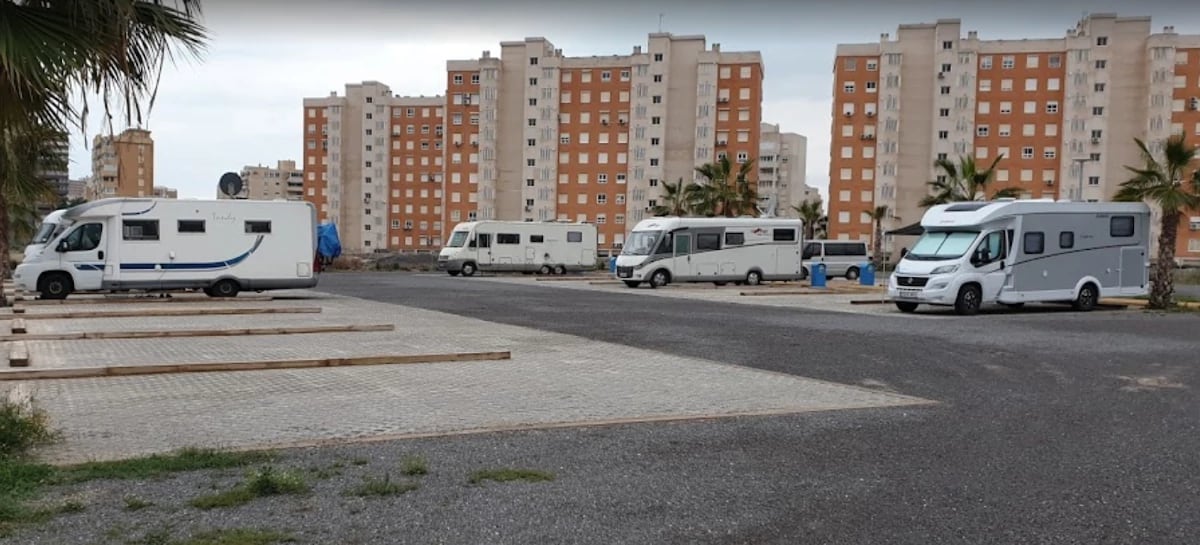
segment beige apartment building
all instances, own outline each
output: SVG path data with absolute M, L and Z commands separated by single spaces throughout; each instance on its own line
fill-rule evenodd
M 148 197 L 154 195 L 154 142 L 148 130 L 138 129 L 128 129 L 116 136 L 99 135 L 94 138 L 92 148 L 92 175 L 86 197 L 90 200 L 111 197 Z
M 502 43 L 499 57 L 485 51 L 479 59 L 447 61 L 447 95 L 440 97 L 397 97 L 379 81 L 346 85 L 346 95 L 305 99 L 305 198 L 317 204 L 323 217 L 337 219 L 347 249 L 436 250 L 456 223 L 480 219 L 528 221 L 586 221 L 598 224 L 601 249 L 619 249 L 628 230 L 657 204 L 663 181 L 695 180 L 694 168 L 726 154 L 738 162 L 756 160 L 759 155 L 763 66 L 758 52 L 721 52 L 719 44 L 707 45 L 704 37 L 651 33 L 647 47 L 635 46 L 629 55 L 569 57 L 543 37 Z
M 1145 138 L 1155 151 L 1171 133 L 1200 134 L 1200 54 L 1200 35 L 1178 35 L 1170 25 L 1155 34 L 1149 17 L 1119 17 L 1114 14 L 1090 14 L 1058 39 L 982 40 L 974 30 L 963 33 L 959 19 L 900 26 L 896 38 L 884 33 L 878 43 L 838 45 L 835 62 L 830 170 L 830 236 L 835 238 L 869 240 L 873 231 L 868 212 L 881 203 L 890 207 L 894 216 L 884 223 L 885 230 L 917 222 L 924 211 L 917 203 L 927 194 L 927 183 L 940 175 L 933 166 L 935 158 L 975 157 L 982 169 L 1002 155 L 991 190 L 1016 186 L 1026 198 L 1108 200 L 1129 176 L 1124 166 L 1141 163 L 1133 138 Z M 1178 248 L 1181 257 L 1200 257 L 1200 211 L 1185 217 Z M 884 240 L 892 252 L 900 247 Z
M 775 215 L 779 217 L 798 217 L 794 207 L 805 201 L 821 199 L 816 189 L 806 184 L 806 167 L 807 137 L 794 133 L 781 132 L 780 126 L 766 123 L 760 125 L 761 140 L 757 162 L 759 174 L 757 191 L 764 206 L 769 206 L 773 198 L 775 206 Z
M 178 199 L 178 193 L 177 189 L 164 186 L 154 186 L 151 197 L 159 198 Z
M 289 160 L 279 160 L 274 168 L 260 164 L 256 166 L 244 166 L 239 173 L 243 183 L 241 192 L 232 196 L 227 195 L 217 189 L 217 199 L 224 200 L 228 199 L 271 200 L 281 199 L 288 200 L 303 200 L 303 169 L 297 166 L 295 161 Z

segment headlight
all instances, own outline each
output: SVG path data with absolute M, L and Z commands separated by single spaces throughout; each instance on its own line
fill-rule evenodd
M 958 269 L 958 265 L 948 265 L 944 266 L 938 267 L 931 271 L 930 275 L 946 274 L 955 273 Z

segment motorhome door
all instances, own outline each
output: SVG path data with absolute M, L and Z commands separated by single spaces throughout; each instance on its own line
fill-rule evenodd
M 488 265 L 492 263 L 492 234 L 488 233 L 477 233 L 477 256 L 476 260 L 478 265 Z
M 999 230 L 989 232 L 981 240 L 976 249 L 971 261 L 973 266 L 982 274 L 982 285 L 983 297 L 985 301 L 995 300 L 1000 294 L 1006 282 L 1009 254 L 1005 231 Z
M 75 290 L 85 291 L 101 289 L 106 267 L 105 252 L 105 234 L 104 224 L 97 222 L 86 222 L 78 225 L 60 240 L 56 249 L 60 254 L 60 259 L 63 266 L 72 273 Z
M 674 233 L 674 245 L 672 271 L 674 277 L 687 277 L 692 275 L 691 264 L 691 235 L 688 233 Z

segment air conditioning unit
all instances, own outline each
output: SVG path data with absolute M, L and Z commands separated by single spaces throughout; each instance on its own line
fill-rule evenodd
M 1047 180 L 1044 181 L 1044 182 L 1046 186 L 1053 186 L 1055 183 L 1055 181 L 1051 179 Z
M 604 126 L 608 126 L 609 124 L 610 123 L 606 120 L 602 120 L 601 123 Z
M 457 147 L 461 147 L 462 145 L 462 143 L 460 142 L 454 142 L 454 146 Z
M 627 121 L 623 119 L 622 119 L 618 121 L 619 125 L 623 126 L 627 124 Z
M 847 111 L 845 111 L 844 114 L 845 117 L 851 117 L 853 116 L 853 112 Z
M 729 102 L 729 98 L 727 97 L 722 97 L 718 98 L 718 100 L 719 103 L 725 103 Z
M 945 78 L 945 74 L 942 72 L 938 72 L 937 77 L 940 81 L 941 80 Z
M 717 146 L 725 146 L 727 145 L 727 141 L 725 140 L 718 140 L 717 142 Z
M 875 116 L 875 112 L 870 112 L 870 111 L 866 113 L 866 115 L 867 117 L 872 118 Z
M 1099 137 L 1095 137 L 1091 138 L 1091 143 L 1095 145 L 1096 144 L 1100 144 L 1101 140 Z

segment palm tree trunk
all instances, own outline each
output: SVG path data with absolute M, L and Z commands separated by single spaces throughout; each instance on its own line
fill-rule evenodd
M 8 200 L 2 191 L 0 191 L 0 283 L 8 278 L 10 271 L 10 246 L 9 241 L 11 233 L 10 214 Z M 7 299 L 2 288 L 0 288 L 0 308 L 7 307 L 8 303 Z
M 882 219 L 878 218 L 874 222 L 875 224 L 873 246 L 873 252 L 876 270 L 882 266 L 882 261 L 881 257 L 882 251 Z
M 1151 269 L 1151 288 L 1149 306 L 1155 309 L 1167 309 L 1173 305 L 1174 280 L 1173 275 L 1175 251 L 1180 212 L 1164 210 L 1161 221 L 1161 229 L 1158 239 L 1158 248 L 1157 257 Z

